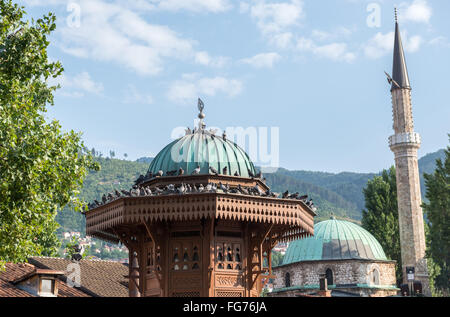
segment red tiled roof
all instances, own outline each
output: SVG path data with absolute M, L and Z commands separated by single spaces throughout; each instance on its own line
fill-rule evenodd
M 129 297 L 128 284 L 128 278 L 124 277 L 129 274 L 128 266 L 118 262 L 112 261 L 82 259 L 79 263 L 80 265 L 81 285 L 80 289 L 91 296 L 100 297 Z M 68 259 L 61 258 L 41 257 L 32 257 L 28 261 L 40 268 L 56 270 L 62 271 L 66 271 L 68 266 L 72 261 Z M 66 272 L 66 276 L 71 272 Z
M 7 263 L 5 271 L 0 272 L 0 297 L 35 297 L 35 296 L 17 287 L 14 282 L 20 280 L 36 271 L 36 267 L 34 265 L 26 263 L 21 263 L 17 264 L 13 263 Z M 65 283 L 63 281 L 59 281 L 58 293 L 58 297 L 89 297 L 89 295 L 78 289 L 70 287 Z

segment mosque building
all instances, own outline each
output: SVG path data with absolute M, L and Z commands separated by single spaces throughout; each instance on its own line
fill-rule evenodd
M 388 260 L 379 242 L 367 231 L 358 225 L 347 221 L 338 220 L 334 218 L 318 223 L 314 227 L 314 236 L 290 243 L 283 260 L 282 265 L 273 269 L 274 279 L 274 288 L 270 296 L 299 296 L 311 294 L 317 294 L 320 289 L 320 279 L 325 276 L 327 283 L 327 287 L 331 292 L 331 296 L 342 296 L 383 297 L 396 295 L 399 290 L 396 286 L 395 261 Z

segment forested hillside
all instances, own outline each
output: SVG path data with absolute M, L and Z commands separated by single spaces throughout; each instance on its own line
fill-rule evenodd
M 306 171 L 291 171 L 280 168 L 275 174 L 265 174 L 268 184 L 274 192 L 282 193 L 287 190 L 292 193 L 298 192 L 302 194 L 308 194 L 313 200 L 318 209 L 318 216 L 315 221 L 320 221 L 329 217 L 333 213 L 336 217 L 349 219 L 357 222 L 361 220 L 361 211 L 364 207 L 364 197 L 362 191 L 368 180 L 378 174 L 370 173 L 350 173 L 346 172 L 337 174 Z M 109 158 L 95 157 L 101 166 L 101 170 L 97 172 L 91 172 L 85 180 L 81 196 L 86 202 L 101 198 L 103 194 L 118 189 L 129 189 L 140 174 L 145 174 L 152 159 L 147 157 L 141 158 L 136 161 L 132 161 Z M 61 227 L 58 231 L 79 231 L 84 233 L 85 227 L 84 216 L 67 208 L 58 214 L 57 220 Z M 421 174 L 434 172 L 436 158 L 444 158 L 444 150 L 426 155 L 418 161 Z M 426 192 L 422 188 L 422 193 Z
M 129 189 L 140 174 L 145 174 L 149 165 L 146 160 L 143 162 L 97 157 L 95 159 L 101 166 L 101 170 L 97 172 L 90 172 L 84 181 L 83 188 L 80 195 L 85 202 L 90 202 L 96 199 L 100 199 L 103 194 L 113 191 L 115 189 Z M 85 232 L 85 221 L 84 216 L 67 208 L 60 212 L 56 218 L 61 227 L 58 232 L 73 231 Z

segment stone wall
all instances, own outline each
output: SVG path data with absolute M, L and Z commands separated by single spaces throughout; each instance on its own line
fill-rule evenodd
M 310 288 L 314 291 L 318 289 L 319 281 L 320 277 L 324 275 L 327 269 L 331 269 L 333 273 L 333 285 L 337 285 L 340 290 L 353 293 L 357 293 L 362 296 L 386 296 L 395 295 L 396 291 L 390 291 L 386 292 L 382 290 L 372 289 L 355 289 L 354 285 L 346 289 L 345 285 L 354 284 L 392 286 L 396 284 L 395 269 L 395 261 L 376 261 L 354 260 L 333 260 L 329 261 L 313 261 L 301 262 L 279 267 L 272 269 L 275 276 L 274 289 L 278 289 L 286 287 L 285 280 L 286 273 L 290 274 L 291 286 L 302 286 L 306 289 Z

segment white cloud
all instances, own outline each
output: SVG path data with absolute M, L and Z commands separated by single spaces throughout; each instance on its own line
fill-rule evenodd
M 266 0 L 251 0 L 253 1 L 241 2 L 240 5 L 240 13 L 248 13 L 253 20 L 255 21 L 258 28 L 271 45 L 273 45 L 281 49 L 285 49 L 290 47 L 293 35 L 290 29 L 293 27 L 298 26 L 304 15 L 303 4 L 303 0 L 291 0 L 287 2 L 266 2 Z
M 221 68 L 228 64 L 229 60 L 229 58 L 221 56 L 217 57 L 211 57 L 208 52 L 202 51 L 200 51 L 195 54 L 195 62 L 200 65 L 209 66 L 219 68 Z
M 167 95 L 168 99 L 176 103 L 182 104 L 191 103 L 203 95 L 210 96 L 214 96 L 220 93 L 232 97 L 241 93 L 243 85 L 241 81 L 234 79 L 229 79 L 222 77 L 215 77 L 209 78 L 205 77 L 201 77 L 197 74 L 186 74 L 181 78 L 183 79 L 173 82 L 168 91 Z
M 275 34 L 271 36 L 269 40 L 271 45 L 272 44 L 281 49 L 285 49 L 289 47 L 290 46 L 292 41 L 293 35 L 291 32 L 285 32 L 283 33 Z
M 239 7 L 239 11 L 241 14 L 246 13 L 249 11 L 250 7 L 249 3 L 241 1 Z
M 356 57 L 355 53 L 349 51 L 346 43 L 332 43 L 324 45 L 317 45 L 312 39 L 302 37 L 298 39 L 297 46 L 297 50 L 304 52 L 309 52 L 315 55 L 336 61 L 343 62 L 350 62 L 354 61 Z
M 97 94 L 97 95 L 102 93 L 104 89 L 103 84 L 99 82 L 95 82 L 91 77 L 89 73 L 84 71 L 74 76 L 69 76 L 64 74 L 57 78 L 51 80 L 50 84 L 61 84 L 61 89 L 60 93 L 63 95 L 73 97 L 81 97 L 85 95 L 85 93 Z
M 56 32 L 55 43 L 61 50 L 73 56 L 105 62 L 111 62 L 123 66 L 143 75 L 154 75 L 160 73 L 164 68 L 167 59 L 174 59 L 191 62 L 213 67 L 223 67 L 229 59 L 222 57 L 210 57 L 207 52 L 198 52 L 194 47 L 198 43 L 192 39 L 187 39 L 167 26 L 150 23 L 140 15 L 141 11 L 156 9 L 160 6 L 170 9 L 196 10 L 202 8 L 207 8 L 211 11 L 218 11 L 226 7 L 228 0 L 216 0 L 212 1 L 200 0 L 189 0 L 177 1 L 173 0 L 148 2 L 142 1 L 132 2 L 121 0 L 108 1 L 104 0 L 78 0 L 81 11 L 80 27 L 74 27 L 64 21 L 58 27 Z M 67 0 L 26 0 L 33 5 L 67 5 Z
M 248 64 L 256 68 L 272 68 L 275 63 L 281 59 L 281 56 L 277 53 L 262 53 L 254 56 L 250 58 L 242 59 L 241 62 Z
M 390 32 L 386 34 L 379 32 L 364 45 L 364 51 L 366 56 L 370 58 L 375 59 L 382 57 L 393 52 L 394 46 L 395 32 Z M 402 34 L 402 40 L 405 50 L 410 53 L 413 53 L 419 50 L 423 41 L 421 37 L 417 35 L 416 36 L 408 37 L 406 32 Z
M 124 96 L 123 102 L 127 104 L 152 104 L 154 101 L 152 96 L 148 94 L 144 94 L 140 93 L 134 85 L 130 84 L 129 84 L 127 88 L 124 93 L 125 93 L 125 98 Z
M 227 11 L 232 8 L 232 3 L 228 0 L 150 0 L 151 3 L 153 3 L 160 9 L 171 11 L 187 10 L 197 12 L 211 12 L 215 13 Z
M 421 23 L 429 23 L 432 15 L 432 7 L 428 4 L 427 0 L 414 0 L 409 6 L 407 3 L 403 3 L 400 5 L 399 16 L 400 21 L 409 21 Z
M 350 35 L 354 32 L 353 31 L 345 27 L 342 26 L 334 28 L 332 31 L 329 32 L 316 29 L 312 31 L 311 37 L 317 40 L 321 41 L 330 40 L 334 40 L 338 38 L 351 36 Z
M 435 45 L 447 47 L 450 47 L 450 42 L 446 37 L 442 36 L 437 36 L 439 37 L 434 38 L 431 40 L 429 42 L 430 45 Z
M 299 0 L 291 0 L 288 4 L 287 2 L 277 3 L 267 3 L 263 0 L 260 0 L 251 6 L 250 11 L 252 18 L 256 19 L 258 27 L 262 30 L 263 33 L 278 33 L 291 26 L 298 24 L 303 15 L 303 2 Z

